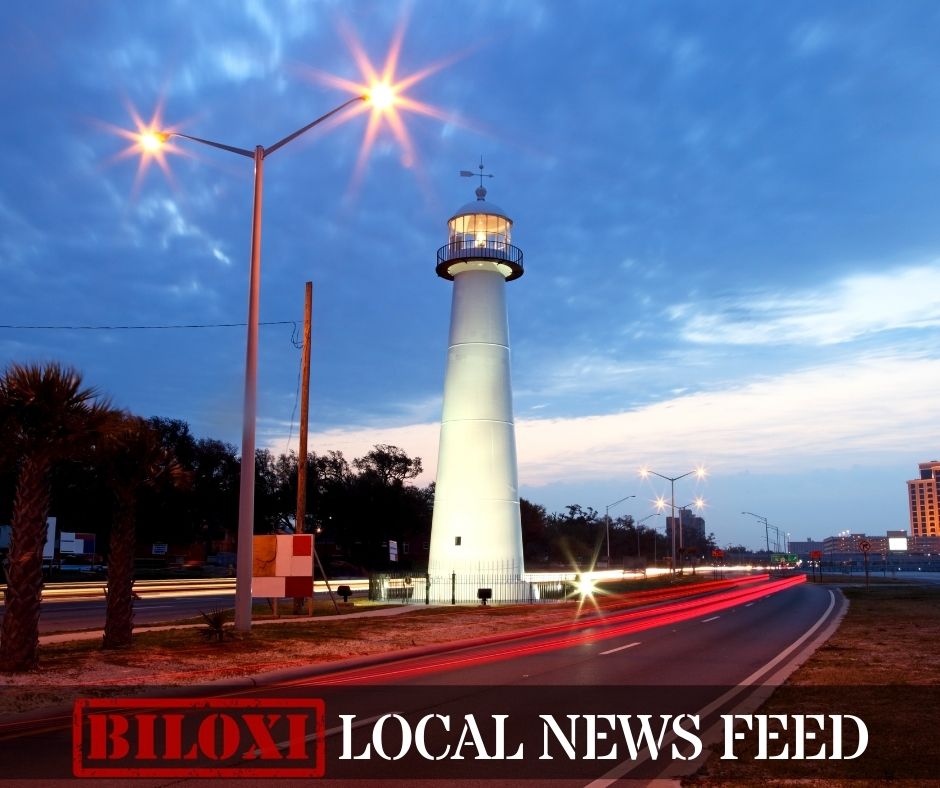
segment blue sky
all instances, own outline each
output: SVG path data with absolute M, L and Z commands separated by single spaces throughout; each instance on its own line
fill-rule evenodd
M 677 504 L 706 497 L 706 522 L 721 543 L 761 544 L 764 528 L 742 510 L 759 513 L 797 540 L 848 530 L 875 533 L 908 526 L 904 484 L 919 462 L 940 456 L 940 220 L 940 48 L 940 8 L 929 2 L 462 2 L 61 2 L 16 4 L 0 32 L 0 98 L 4 111 L 0 190 L 0 322 L 10 326 L 240 323 L 245 320 L 252 175 L 250 160 L 196 145 L 143 172 L 115 128 L 134 129 L 131 108 L 148 121 L 161 106 L 164 126 L 243 148 L 270 144 L 350 97 L 322 74 L 360 81 L 351 39 L 380 67 L 398 30 L 404 30 L 397 76 L 434 71 L 405 91 L 435 114 L 403 113 L 413 156 L 385 124 L 357 170 L 368 115 L 319 128 L 268 158 L 265 171 L 261 320 L 301 320 L 305 280 L 315 282 L 310 448 L 362 454 L 375 442 L 392 442 L 421 457 L 433 479 L 451 287 L 433 273 L 449 215 L 472 197 L 473 183 L 457 175 L 485 158 L 490 199 L 514 217 L 514 242 L 525 251 L 526 276 L 508 285 L 521 493 L 557 512 L 571 502 L 600 509 L 629 493 L 638 495 L 610 512 L 644 517 L 663 486 L 638 479 L 640 465 L 674 477 L 705 463 L 708 481 L 677 483 Z M 245 329 L 66 331 L 2 328 L 0 361 L 66 361 L 120 405 L 141 414 L 186 418 L 196 433 L 239 443 Z M 259 444 L 281 451 L 297 442 L 295 407 L 300 356 L 287 325 L 261 328 Z

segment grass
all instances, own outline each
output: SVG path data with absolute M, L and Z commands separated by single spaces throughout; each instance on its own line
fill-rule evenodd
M 940 707 L 940 587 L 873 584 L 870 589 L 851 587 L 843 589 L 851 604 L 840 629 L 760 708 L 759 714 L 852 714 L 862 719 L 870 731 L 868 750 L 856 761 L 754 761 L 755 746 L 741 746 L 739 761 L 722 760 L 714 754 L 699 773 L 682 784 L 698 786 L 766 786 L 802 784 L 864 788 L 887 783 L 900 786 L 940 785 L 939 751 L 936 741 L 937 712 Z

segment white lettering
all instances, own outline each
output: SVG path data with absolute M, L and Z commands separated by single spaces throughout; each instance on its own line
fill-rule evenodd
M 794 715 L 794 734 L 795 738 L 793 760 L 808 759 L 826 759 L 826 746 L 823 742 L 815 755 L 805 755 L 805 743 L 817 739 L 817 732 L 806 730 L 807 720 L 814 721 L 820 731 L 824 730 L 824 715 Z
M 471 746 L 475 748 L 477 752 L 475 759 L 480 760 L 487 760 L 491 759 L 486 749 L 473 714 L 465 715 L 463 728 L 456 749 L 453 759 L 463 759 L 463 746 Z M 469 732 L 472 741 L 466 740 Z
M 616 724 L 614 715 L 585 715 L 586 724 L 586 750 L 584 756 L 584 760 L 609 759 L 615 759 L 617 755 L 617 745 L 613 744 L 610 750 L 603 754 L 597 755 L 596 745 L 598 741 L 604 741 L 608 739 L 608 732 L 597 729 L 598 725 L 597 721 L 602 720 L 612 730 L 616 730 Z
M 635 740 L 630 724 L 631 715 L 617 715 L 630 755 L 631 760 L 637 759 L 639 750 L 638 741 L 641 747 L 644 739 L 652 760 L 657 759 L 662 742 L 673 715 L 659 715 L 662 723 L 658 738 L 654 738 L 650 722 L 652 715 L 643 714 L 635 716 L 640 722 L 640 733 L 639 738 Z
M 683 714 L 676 717 L 673 722 L 672 727 L 674 733 L 677 737 L 686 741 L 693 745 L 693 750 L 691 754 L 687 756 L 683 756 L 675 743 L 672 746 L 672 759 L 691 760 L 696 758 L 701 754 L 703 746 L 699 737 L 682 727 L 682 720 L 690 720 L 695 731 L 699 730 L 700 720 L 698 715 L 693 715 Z
M 554 759 L 549 752 L 549 739 L 548 734 L 550 729 L 556 740 L 562 747 L 566 756 L 572 760 L 577 760 L 577 753 L 575 748 L 576 740 L 576 723 L 579 715 L 566 715 L 570 722 L 570 738 L 565 735 L 552 715 L 539 715 L 543 722 L 543 751 L 538 759 Z
M 496 726 L 496 751 L 493 757 L 499 760 L 519 760 L 523 758 L 523 745 L 521 742 L 518 748 L 513 755 L 507 756 L 505 748 L 506 743 L 505 738 L 505 722 L 509 715 L 492 715 Z
M 720 716 L 724 722 L 724 734 L 725 749 L 721 759 L 738 759 L 734 752 L 734 742 L 744 740 L 746 735 L 743 731 L 735 732 L 734 727 L 736 720 L 743 721 L 749 730 L 752 730 L 752 719 L 751 715 L 732 715 L 724 714 Z
M 342 753 L 339 758 L 340 760 L 361 759 L 369 759 L 371 754 L 371 747 L 367 744 L 363 752 L 356 756 L 351 755 L 352 745 L 352 737 L 351 733 L 356 715 L 351 715 L 341 714 L 340 717 L 342 724 L 342 743 L 343 741 Z
M 416 747 L 420 755 L 427 760 L 440 760 L 447 757 L 450 750 L 450 745 L 446 745 L 444 752 L 437 756 L 431 755 L 428 751 L 426 745 L 425 732 L 427 725 L 430 720 L 436 719 L 441 721 L 443 729 L 448 732 L 450 731 L 450 717 L 436 714 L 423 716 L 419 721 L 415 729 L 414 738 Z
M 373 729 L 372 736 L 372 743 L 376 753 L 380 758 L 387 760 L 398 760 L 404 757 L 410 748 L 412 741 L 412 733 L 409 723 L 404 718 L 397 714 L 393 713 L 384 715 L 378 719 Z M 398 754 L 393 756 L 388 755 L 384 749 L 383 734 L 385 723 L 391 719 L 395 719 L 400 726 L 402 742 Z
M 855 753 L 849 756 L 844 756 L 844 759 L 849 760 L 857 758 L 863 754 L 867 747 L 869 737 L 867 727 L 861 719 L 852 715 L 830 715 L 835 723 L 838 716 L 838 728 L 840 732 L 840 745 L 841 743 L 841 736 L 842 720 L 846 719 L 854 721 L 858 732 L 858 738 L 859 742 Z

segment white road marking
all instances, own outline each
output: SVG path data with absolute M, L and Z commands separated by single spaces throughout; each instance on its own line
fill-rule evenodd
M 608 650 L 600 653 L 600 655 L 606 655 L 621 651 L 627 649 L 631 648 L 635 646 L 640 645 L 640 642 L 635 642 L 626 645 Z
M 707 623 L 716 620 L 720 618 L 720 616 L 714 616 L 709 618 L 702 620 L 702 623 Z

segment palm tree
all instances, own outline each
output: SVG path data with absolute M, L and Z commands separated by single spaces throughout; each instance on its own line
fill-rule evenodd
M 133 622 L 134 553 L 136 538 L 136 520 L 139 492 L 146 487 L 155 487 L 163 483 L 181 485 L 188 477 L 170 452 L 161 443 L 159 434 L 143 419 L 122 413 L 117 428 L 105 445 L 104 452 L 109 486 L 114 496 L 114 510 L 110 540 L 104 648 L 125 648 L 131 645 Z
M 54 363 L 42 365 L 10 365 L 0 378 L 0 449 L 4 459 L 14 462 L 17 470 L 7 582 L 8 596 L 0 634 L 0 671 L 22 671 L 34 669 L 38 663 L 38 627 L 43 580 L 42 559 L 51 489 L 51 472 L 57 463 L 79 455 L 94 445 L 109 431 L 113 416 L 109 403 L 93 388 L 83 388 L 80 372 Z

